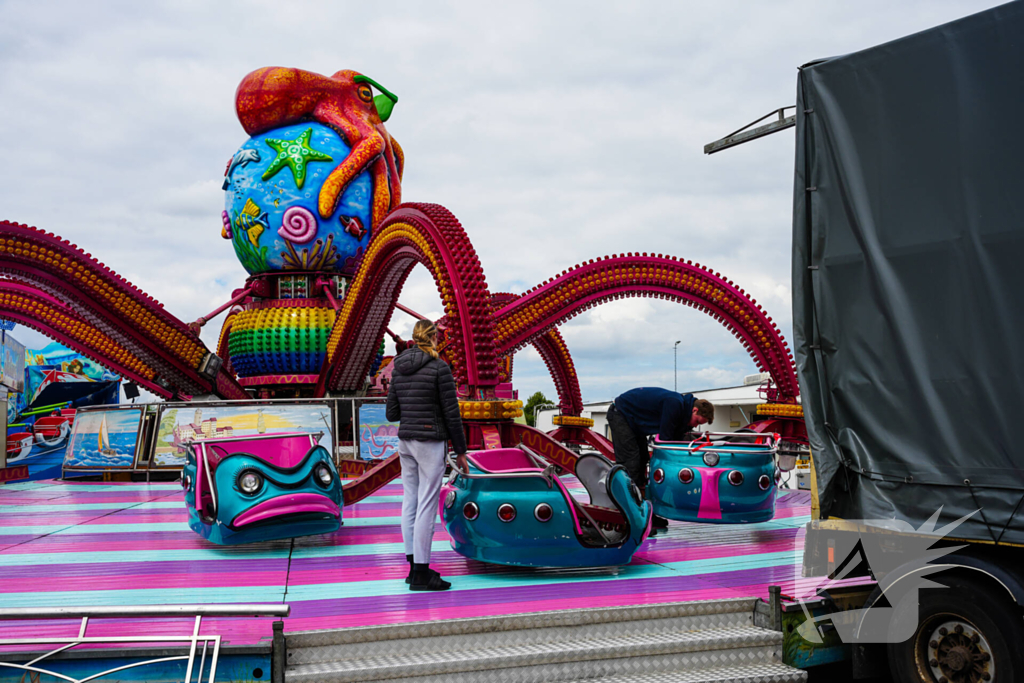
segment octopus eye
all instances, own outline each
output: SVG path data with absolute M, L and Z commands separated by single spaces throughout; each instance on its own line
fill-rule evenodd
M 363 85 L 358 88 L 358 94 L 360 98 L 365 102 L 370 103 L 373 99 L 372 94 L 372 90 L 367 86 Z

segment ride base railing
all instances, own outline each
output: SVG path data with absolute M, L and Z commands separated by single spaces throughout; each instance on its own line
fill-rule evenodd
M 202 617 L 207 616 L 268 616 L 287 617 L 290 611 L 288 604 L 231 604 L 227 605 L 178 605 L 77 607 L 63 608 L 12 608 L 0 609 L 0 623 L 11 620 L 81 619 L 78 635 L 70 637 L 0 638 L 0 648 L 6 651 L 13 647 L 58 646 L 24 663 L 0 660 L 0 668 L 20 670 L 33 680 L 42 675 L 49 675 L 59 680 L 80 683 L 100 679 L 120 671 L 154 664 L 178 661 L 186 661 L 185 683 L 202 682 L 205 672 L 209 683 L 214 683 L 221 644 L 221 635 L 202 633 Z M 60 654 L 82 645 L 125 645 L 130 644 L 158 643 L 163 645 L 179 643 L 189 648 L 188 654 L 159 657 L 131 663 L 92 674 L 84 678 L 75 678 L 40 666 Z M 122 636 L 87 636 L 87 630 L 92 618 L 132 618 L 147 617 L 160 618 L 194 616 L 192 632 L 188 635 Z M 125 652 L 122 648 L 117 654 L 124 657 Z

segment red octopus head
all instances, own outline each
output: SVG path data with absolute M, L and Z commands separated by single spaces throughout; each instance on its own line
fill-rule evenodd
M 300 69 L 281 67 L 266 67 L 245 75 L 236 92 L 236 110 L 240 121 L 248 134 L 253 135 L 278 127 L 313 118 L 325 118 L 327 123 L 339 123 L 333 117 L 377 125 L 388 119 L 398 98 L 372 79 L 352 70 L 342 70 L 329 77 Z M 382 93 L 374 97 L 371 85 Z
M 368 118 L 377 117 L 381 123 L 388 120 L 398 99 L 394 94 L 369 77 L 352 70 L 341 70 L 332 75 L 330 79 L 345 85 L 354 93 L 354 97 L 350 97 L 350 102 L 354 103 L 358 102 Z M 376 88 L 382 93 L 374 97 L 371 86 Z

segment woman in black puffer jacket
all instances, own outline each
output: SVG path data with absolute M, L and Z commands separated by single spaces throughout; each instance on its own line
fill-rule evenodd
M 395 357 L 392 379 L 388 395 L 386 415 L 389 421 L 399 421 L 399 452 L 404 492 L 402 510 L 402 531 L 407 560 L 411 566 L 407 581 L 413 591 L 446 590 L 452 585 L 429 567 L 430 552 L 438 506 L 440 488 L 445 466 L 446 443 L 449 439 L 458 457 L 458 465 L 463 471 L 467 470 L 465 458 L 466 445 L 453 376 L 448 365 L 438 357 L 436 346 L 437 329 L 429 320 L 418 320 L 414 327 L 413 340 L 416 345 Z

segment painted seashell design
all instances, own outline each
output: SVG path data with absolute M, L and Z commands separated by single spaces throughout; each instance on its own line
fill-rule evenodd
M 311 211 L 301 206 L 295 206 L 286 210 L 282 218 L 282 225 L 278 232 L 281 237 L 296 244 L 303 244 L 309 242 L 317 235 L 318 221 Z

